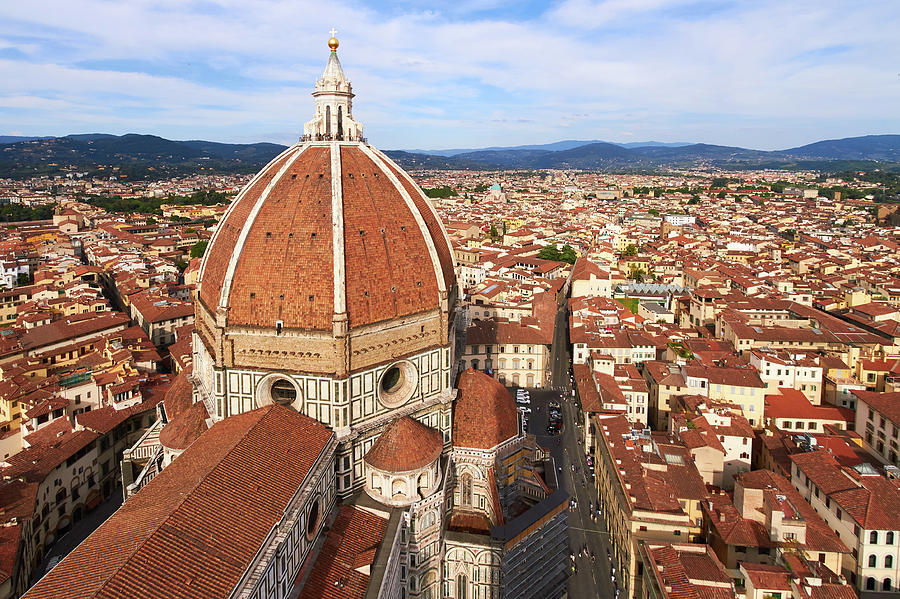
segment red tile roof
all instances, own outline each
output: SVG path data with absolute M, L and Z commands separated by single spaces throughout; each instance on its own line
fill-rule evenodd
M 389 472 L 406 472 L 422 468 L 430 464 L 440 456 L 443 450 L 443 435 L 438 431 L 408 416 L 404 416 L 393 421 L 378 438 L 364 457 L 367 463 L 377 469 Z
M 883 415 L 896 426 L 900 427 L 900 392 L 896 392 L 880 393 L 872 391 L 854 390 L 851 392 L 862 401 L 869 405 L 872 409 Z
M 751 562 L 742 562 L 740 568 L 745 571 L 747 577 L 756 589 L 761 590 L 789 591 L 791 588 L 791 575 L 783 567 L 779 566 L 764 564 L 755 564 Z
M 289 501 L 333 436 L 321 423 L 285 407 L 271 405 L 221 420 L 116 512 L 25 595 L 28 599 L 70 597 L 130 597 L 155 598 L 186 597 L 198 598 L 227 596 L 238 582 L 274 524 L 280 520 Z
M 732 582 L 722 564 L 711 550 L 705 545 L 666 545 L 647 547 L 647 551 L 653 563 L 647 566 L 655 577 L 660 588 L 665 589 L 665 597 L 669 599 L 729 599 L 734 597 Z
M 791 455 L 791 459 L 803 473 L 864 529 L 897 530 L 900 519 L 900 480 L 887 478 L 880 475 L 861 476 L 852 468 L 841 467 L 832 455 L 826 451 L 821 450 Z
M 384 536 L 388 520 L 377 515 L 350 505 L 341 506 L 314 564 L 308 578 L 299 595 L 299 599 L 363 599 L 367 592 L 370 576 L 363 568 L 374 563 L 378 548 Z
M 490 449 L 518 435 L 518 413 L 514 400 L 505 387 L 498 381 L 482 372 L 469 369 L 460 374 L 457 386 L 459 394 L 454 406 L 453 429 L 453 446 L 481 449 Z
M 801 391 L 790 388 L 779 388 L 780 395 L 765 395 L 765 414 L 766 418 L 813 419 L 851 423 L 850 428 L 855 420 L 855 412 L 849 409 L 826 405 L 814 406 Z

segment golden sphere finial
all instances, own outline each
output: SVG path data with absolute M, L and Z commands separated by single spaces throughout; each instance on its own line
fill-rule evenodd
M 339 42 L 336 37 L 337 30 L 333 28 L 330 32 L 331 37 L 328 41 L 328 46 L 332 51 L 336 51 L 339 45 Z

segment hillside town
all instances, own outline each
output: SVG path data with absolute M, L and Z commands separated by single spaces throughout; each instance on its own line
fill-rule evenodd
M 413 171 L 449 236 L 459 296 L 455 379 L 479 371 L 514 393 L 525 427 L 520 446 L 555 454 L 560 483 L 569 494 L 568 595 L 655 598 L 727 597 L 797 599 L 888 596 L 900 583 L 900 234 L 894 226 L 896 206 L 872 200 L 874 186 L 815 172 L 755 171 L 727 172 L 697 169 L 654 175 L 559 171 Z M 20 181 L 0 180 L 0 205 L 50 210 L 51 218 L 8 222 L 0 234 L 0 597 L 18 597 L 64 556 L 63 546 L 86 537 L 97 510 L 114 509 L 145 486 L 174 458 L 158 442 L 164 424 L 187 409 L 184 385 L 192 371 L 198 282 L 203 251 L 249 175 L 212 176 L 133 182 L 73 174 Z M 197 418 L 166 446 L 179 454 L 208 426 Z

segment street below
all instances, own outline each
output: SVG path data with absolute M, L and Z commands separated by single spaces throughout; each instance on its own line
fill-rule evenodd
M 570 556 L 575 556 L 569 563 L 575 567 L 568 584 L 568 597 L 575 599 L 616 597 L 616 585 L 613 580 L 612 566 L 607 556 L 611 554 L 608 535 L 603 519 L 599 514 L 595 486 L 586 458 L 586 450 L 583 444 L 583 435 L 572 396 L 569 374 L 571 360 L 568 341 L 568 322 L 566 306 L 562 304 L 557 315 L 551 357 L 551 387 L 547 389 L 530 389 L 531 401 L 529 419 L 529 432 L 535 434 L 539 443 L 550 450 L 557 467 L 557 475 L 561 485 L 575 502 L 568 514 Z M 560 434 L 552 435 L 547 433 L 550 405 L 554 401 L 560 403 L 562 426 Z M 614 581 L 619 582 L 618 572 Z

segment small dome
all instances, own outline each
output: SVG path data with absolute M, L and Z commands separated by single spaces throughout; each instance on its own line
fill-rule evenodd
M 434 462 L 443 452 L 443 437 L 440 432 L 408 416 L 404 416 L 392 422 L 373 445 L 364 458 L 369 465 L 381 471 L 394 473 L 418 470 Z
M 469 369 L 460 374 L 458 385 L 458 397 L 455 403 L 453 421 L 453 446 L 481 449 L 490 449 L 518 435 L 518 413 L 514 400 L 505 387 L 497 380 L 479 371 Z
M 209 415 L 203 402 L 197 402 L 187 410 L 180 413 L 166 424 L 160 432 L 159 441 L 164 448 L 177 451 L 185 449 L 203 433 L 208 429 L 207 421 Z

